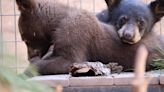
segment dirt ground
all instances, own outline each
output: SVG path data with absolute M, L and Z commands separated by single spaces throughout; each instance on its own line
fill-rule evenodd
M 21 39 L 18 28 L 18 23 L 17 23 L 19 16 L 19 12 L 15 3 L 15 0 L 0 0 L 0 38 L 2 38 L 4 43 L 3 42 L 3 46 L 0 47 L 0 52 L 3 52 L 3 55 L 0 54 L 0 64 L 7 65 L 5 66 L 11 67 L 11 68 L 19 73 L 23 71 L 27 66 L 28 65 L 27 56 L 27 52 L 26 47 L 24 43 Z M 90 11 L 88 12 L 96 13 L 101 11 L 101 10 L 106 8 L 106 6 L 104 2 L 104 0 L 57 0 L 60 2 L 68 5 L 72 7 L 80 8 Z M 163 34 L 164 26 L 164 20 L 162 20 L 159 24 L 158 23 L 156 29 L 158 32 Z M 147 0 L 148 2 L 151 0 Z

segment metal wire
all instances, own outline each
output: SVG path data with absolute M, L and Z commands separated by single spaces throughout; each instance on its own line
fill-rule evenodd
M 82 9 L 82 0 L 80 0 L 80 9 Z
M 93 0 L 93 12 L 95 15 L 95 0 Z
M 2 21 L 2 16 L 0 16 L 0 21 L 1 19 L 0 24 L 1 25 L 0 32 L 0 64 L 3 65 L 3 33 L 2 26 L 3 28 Z M 2 14 L 2 1 L 0 0 L 0 14 Z
M 15 0 L 14 1 L 14 26 L 15 38 L 15 61 L 16 67 L 18 67 L 17 58 L 17 34 L 16 25 L 17 27 L 16 22 L 16 9 L 15 2 L 16 4 Z M 18 69 L 16 69 L 16 72 L 18 72 Z

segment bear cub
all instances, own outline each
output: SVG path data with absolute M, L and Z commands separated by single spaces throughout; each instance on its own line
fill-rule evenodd
M 161 53 L 155 50 L 156 45 L 164 46 L 163 38 L 151 32 L 152 28 L 156 22 L 156 14 L 154 6 L 144 4 L 136 0 L 136 2 L 126 2 L 129 0 L 115 0 L 111 2 L 106 1 L 109 8 L 109 22 L 105 23 L 98 21 L 96 17 L 90 13 L 84 10 L 75 9 L 59 3 L 55 0 L 16 0 L 19 9 L 21 13 L 19 20 L 19 29 L 21 36 L 23 40 L 26 44 L 28 53 L 28 58 L 30 63 L 38 68 L 38 72 L 42 75 L 44 75 L 68 73 L 70 66 L 74 63 L 90 61 L 99 61 L 107 65 L 110 62 L 116 62 L 123 66 L 125 70 L 134 68 L 133 67 L 136 51 L 139 46 L 145 44 L 149 52 L 148 61 L 149 64 L 156 56 L 161 57 Z M 49 48 L 52 48 L 52 52 L 50 58 L 44 58 L 47 53 L 49 52 Z M 26 73 L 27 75 L 30 74 L 30 68 L 27 68 Z M 147 69 L 150 69 L 148 64 L 147 65 Z M 125 10 L 128 8 L 128 12 L 125 12 Z M 137 15 L 135 17 L 131 15 Z M 121 8 L 126 7 L 126 9 Z M 125 43 L 130 43 L 126 45 Z
M 134 44 L 140 41 L 142 37 L 143 37 L 151 32 L 155 23 L 159 21 L 163 16 L 164 15 L 164 11 L 162 3 L 164 4 L 163 1 L 157 0 L 153 2 L 149 5 L 144 4 L 142 1 L 138 0 L 105 0 L 107 5 L 108 9 L 102 11 L 101 13 L 97 14 L 97 16 L 100 21 L 110 25 L 112 24 L 115 28 L 116 29 L 119 36 L 122 41 L 129 44 Z

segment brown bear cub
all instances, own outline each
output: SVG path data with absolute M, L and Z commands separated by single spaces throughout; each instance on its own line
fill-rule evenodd
M 116 62 L 123 66 L 124 66 L 124 70 L 133 68 L 135 54 L 138 47 L 142 44 L 146 45 L 146 46 L 150 53 L 148 58 L 148 62 L 153 60 L 155 55 L 160 56 L 161 54 L 155 50 L 156 45 L 164 46 L 164 41 L 159 37 L 150 32 L 149 35 L 145 35 L 142 40 L 133 45 L 126 44 L 122 43 L 122 42 L 113 26 L 112 26 L 99 22 L 95 16 L 88 12 L 84 10 L 80 10 L 63 5 L 57 2 L 57 0 L 16 0 L 18 6 L 21 13 L 19 20 L 19 29 L 23 40 L 26 44 L 28 51 L 28 58 L 31 64 L 35 65 L 38 69 L 41 75 L 69 73 L 69 68 L 73 63 L 91 61 L 99 61 L 105 64 L 112 62 Z M 145 15 L 146 17 L 151 16 L 152 13 L 149 6 L 145 5 L 144 10 L 145 12 L 150 11 Z M 48 52 L 50 47 L 52 48 L 52 55 L 48 58 L 43 58 Z M 29 74 L 30 70 L 27 69 L 26 73 Z M 110 6 L 113 6 L 115 2 L 113 2 Z M 148 20 L 148 22 L 153 22 L 153 20 Z M 149 69 L 149 67 L 146 68 Z

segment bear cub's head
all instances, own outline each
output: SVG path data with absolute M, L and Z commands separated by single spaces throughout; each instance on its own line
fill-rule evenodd
M 108 7 L 108 10 L 106 10 L 99 14 L 98 14 L 97 18 L 98 17 L 100 21 L 108 23 L 114 25 L 117 31 L 118 35 L 123 42 L 130 44 L 134 44 L 140 41 L 142 37 L 152 30 L 152 28 L 156 22 L 160 20 L 160 19 L 164 14 L 161 7 L 163 7 L 163 5 L 160 6 L 158 0 L 156 1 L 151 2 L 149 5 L 146 4 L 140 0 L 105 0 Z

